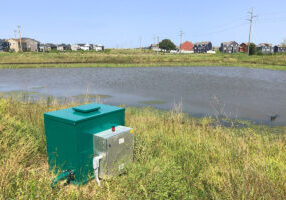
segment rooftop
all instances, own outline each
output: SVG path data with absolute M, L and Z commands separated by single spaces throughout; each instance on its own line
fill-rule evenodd
M 210 41 L 205 41 L 203 42 L 198 42 L 194 44 L 196 45 L 205 45 L 211 43 Z
M 223 45 L 230 45 L 234 43 L 238 44 L 238 43 L 234 41 L 231 41 L 227 42 L 222 42 Z
M 270 43 L 260 43 L 259 46 L 263 46 L 268 47 L 273 45 Z

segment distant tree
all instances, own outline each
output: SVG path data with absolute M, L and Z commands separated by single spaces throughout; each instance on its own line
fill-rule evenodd
M 248 48 L 251 48 L 249 50 L 250 50 L 249 53 L 251 55 L 255 55 L 257 53 L 257 49 L 255 44 L 254 43 L 250 43 L 249 47 L 248 46 L 247 44 L 247 52 L 248 52 Z
M 167 50 L 165 51 L 175 50 L 176 48 L 175 44 L 170 40 L 169 39 L 166 39 L 162 40 L 159 44 L 159 48 L 162 49 Z

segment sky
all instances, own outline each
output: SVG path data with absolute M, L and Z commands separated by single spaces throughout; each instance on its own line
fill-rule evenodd
M 71 44 L 78 43 L 85 43 L 102 44 L 109 48 L 132 48 L 142 46 L 148 46 L 156 41 L 159 36 L 160 40 L 167 38 L 170 39 L 178 46 L 180 42 L 179 31 L 183 31 L 183 41 L 187 40 L 192 42 L 207 41 L 211 41 L 214 46 L 219 46 L 221 42 L 234 40 L 240 43 L 248 41 L 249 23 L 249 12 L 253 7 L 255 16 L 253 26 L 252 41 L 258 44 L 264 42 L 279 44 L 286 38 L 286 0 L 199 0 L 146 0 L 142 1 L 132 0 L 47 0 L 1 0 L 0 25 L 0 38 L 8 38 L 15 37 L 14 29 L 15 31 L 20 24 L 23 37 L 29 37 L 34 38 L 43 43 L 67 43 Z

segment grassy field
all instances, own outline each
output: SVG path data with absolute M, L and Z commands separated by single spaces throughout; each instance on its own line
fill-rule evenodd
M 41 102 L 37 103 L 19 102 L 13 100 L 0 98 L 0 199 L 109 199 L 286 199 L 286 138 L 284 133 L 275 133 L 279 130 L 285 132 L 285 128 L 273 128 L 261 126 L 253 126 L 237 128 L 230 127 L 212 126 L 211 119 L 193 119 L 180 112 L 180 106 L 175 107 L 174 111 L 167 112 L 148 108 L 126 108 L 126 125 L 135 128 L 135 143 L 134 162 L 123 175 L 107 180 L 102 181 L 102 188 L 98 187 L 94 179 L 82 187 L 76 187 L 72 185 L 51 189 L 50 184 L 54 176 L 48 170 L 45 139 L 43 123 L 43 113 L 49 111 L 70 106 L 72 105 L 58 105 L 54 102 Z
M 46 53 L 35 53 L 31 52 L 21 53 L 0 53 L 0 68 L 19 68 L 42 67 L 127 67 L 150 66 L 237 66 L 268 69 L 279 70 L 286 70 L 286 54 L 268 55 L 260 55 L 248 56 L 243 53 L 231 54 L 223 54 L 219 53 L 214 55 L 206 54 L 175 54 L 161 53 L 157 54 L 156 52 L 148 50 L 118 50 L 112 49 L 112 50 L 104 53 L 98 52 L 68 52 Z

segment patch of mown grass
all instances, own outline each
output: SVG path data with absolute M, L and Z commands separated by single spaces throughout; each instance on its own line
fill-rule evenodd
M 53 176 L 48 170 L 43 120 L 43 113 L 49 111 L 72 106 L 72 104 L 59 105 L 52 102 L 48 104 L 41 102 L 37 103 L 21 102 L 1 98 L 0 104 L 0 199 L 286 199 L 286 148 L 285 144 L 286 140 L 285 133 L 273 134 L 271 127 L 263 126 L 231 127 L 213 126 L 213 120 L 208 118 L 194 119 L 180 112 L 156 110 L 148 107 L 144 108 L 126 108 L 126 125 L 134 128 L 135 132 L 134 157 L 134 163 L 128 167 L 125 173 L 120 176 L 102 181 L 102 187 L 98 187 L 94 180 L 81 187 L 71 185 L 53 190 L 49 187 Z
M 109 53 L 89 52 L 67 52 L 45 53 L 26 52 L 24 53 L 0 53 L 0 68 L 26 68 L 49 67 L 131 67 L 154 66 L 233 66 L 279 70 L 286 70 L 286 54 L 264 55 L 258 55 L 248 56 L 244 53 L 228 54 L 216 53 L 218 54 L 179 54 L 157 53 L 153 51 L 145 50 L 113 50 Z

